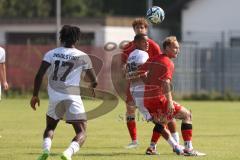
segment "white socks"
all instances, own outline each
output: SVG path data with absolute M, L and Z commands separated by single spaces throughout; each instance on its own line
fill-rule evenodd
M 151 142 L 150 145 L 151 148 L 156 148 L 157 147 L 156 143 Z
M 178 132 L 174 132 L 176 133 L 171 133 L 172 136 L 177 143 L 180 144 L 179 136 Z
M 64 155 L 65 154 L 69 157 L 70 157 L 78 151 L 79 151 L 79 147 L 80 148 L 78 143 L 75 141 L 71 142 L 71 143 L 68 148 L 64 151 Z
M 79 147 L 80 148 L 78 143 L 75 141 L 74 140 L 64 152 L 64 154 L 65 154 L 69 157 L 70 157 L 74 154 L 79 151 Z M 44 138 L 43 141 L 43 146 L 42 144 L 43 152 L 50 152 L 52 142 L 51 138 Z
M 42 144 L 43 151 L 47 151 L 50 152 L 52 142 L 51 138 L 47 137 L 48 138 L 44 138 L 43 141 L 43 146 Z
M 174 138 L 170 136 L 168 140 L 167 141 L 170 145 L 173 149 L 177 144 L 178 146 L 178 144 L 174 139 Z
M 184 147 L 187 149 L 192 150 L 193 148 L 192 141 L 184 141 Z

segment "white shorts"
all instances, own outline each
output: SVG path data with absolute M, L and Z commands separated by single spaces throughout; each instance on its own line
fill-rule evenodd
M 47 114 L 50 117 L 56 120 L 63 119 L 67 121 L 65 122 L 68 122 L 80 120 L 87 120 L 87 118 L 82 100 L 80 96 L 71 96 L 58 93 L 54 92 L 56 93 L 49 95 L 49 104 Z
M 147 107 L 145 107 L 144 100 L 144 96 L 145 86 L 143 82 L 138 82 L 136 83 L 130 83 L 130 91 L 132 95 L 133 99 L 135 103 L 135 104 L 139 110 L 142 114 L 146 121 L 147 120 L 151 119 L 151 116 L 147 109 Z
M 130 91 L 133 98 L 134 102 L 136 105 L 136 106 L 140 107 L 138 106 L 144 106 L 144 91 L 145 87 L 144 84 L 139 83 L 135 84 L 137 83 L 131 83 L 130 86 Z

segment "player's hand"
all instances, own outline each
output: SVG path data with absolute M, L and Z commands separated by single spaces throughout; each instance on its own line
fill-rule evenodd
M 9 89 L 9 86 L 7 82 L 4 82 L 3 84 L 3 88 L 5 91 Z
M 173 103 L 169 102 L 168 105 L 168 114 L 170 115 L 174 115 L 172 114 L 176 111 L 175 110 Z
M 94 88 L 96 88 L 98 84 L 97 82 L 92 82 L 89 87 L 90 88 L 92 92 L 92 95 L 95 99 L 96 96 Z
M 31 99 L 30 104 L 32 109 L 35 110 L 36 110 L 36 106 L 34 105 L 38 104 L 39 107 L 40 105 L 40 101 L 38 97 L 37 96 L 33 96 Z
M 94 88 L 91 88 L 92 91 L 92 95 L 95 99 L 96 95 Z

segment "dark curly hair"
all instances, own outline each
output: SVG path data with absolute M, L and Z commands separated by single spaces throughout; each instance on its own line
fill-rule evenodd
M 59 34 L 60 32 L 60 37 L 59 37 L 62 44 L 66 47 L 70 47 L 75 44 L 80 40 L 81 32 L 79 27 L 75 26 L 68 25 L 64 25 L 60 31 Z

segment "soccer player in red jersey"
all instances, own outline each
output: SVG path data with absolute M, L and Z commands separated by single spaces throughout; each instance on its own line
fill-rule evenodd
M 191 112 L 184 107 L 174 101 L 173 100 L 171 90 L 171 83 L 174 71 L 174 64 L 170 59 L 175 58 L 179 55 L 180 48 L 179 44 L 175 36 L 170 36 L 165 39 L 163 43 L 163 54 L 159 55 L 149 58 L 147 62 L 141 66 L 140 72 L 146 72 L 147 74 L 145 81 L 144 79 L 145 84 L 144 99 L 144 104 L 153 118 L 155 124 L 165 125 L 174 118 L 182 120 L 181 129 L 182 135 L 184 142 L 184 155 L 189 156 L 201 156 L 206 154 L 193 150 L 192 139 L 192 125 Z M 162 128 L 157 131 L 161 134 L 163 130 Z
M 138 146 L 137 135 L 137 131 L 135 117 L 136 108 L 132 97 L 130 92 L 129 87 L 128 87 L 126 95 L 126 110 L 127 108 L 126 117 L 127 125 L 132 141 L 127 147 L 128 148 L 134 148 Z M 145 18 L 138 18 L 133 21 L 132 26 L 135 33 L 136 34 L 147 34 L 148 28 L 148 24 Z M 160 134 L 156 131 L 157 129 L 158 128 L 154 127 L 150 145 L 151 146 L 147 149 L 146 154 L 156 154 L 156 144 L 160 136 Z M 159 45 L 151 39 L 148 38 L 148 42 L 149 46 L 147 53 L 148 53 L 150 58 L 156 56 L 154 55 L 158 55 L 162 54 Z M 130 42 L 124 47 L 122 55 L 122 62 L 123 66 L 125 65 L 129 55 L 136 47 L 133 42 L 134 41 Z M 175 120 L 173 120 L 168 123 L 168 128 L 170 131 L 175 140 L 179 143 L 179 136 L 177 131 L 176 130 L 176 124 Z

